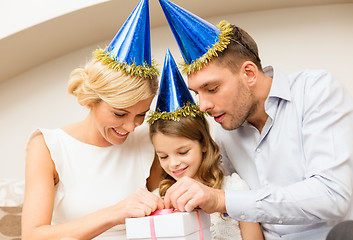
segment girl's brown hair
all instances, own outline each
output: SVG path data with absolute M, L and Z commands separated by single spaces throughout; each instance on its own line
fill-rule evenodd
M 184 137 L 189 139 L 198 141 L 203 146 L 205 146 L 207 152 L 203 153 L 203 157 L 198 173 L 198 177 L 202 183 L 210 187 L 217 188 L 221 188 L 224 176 L 220 163 L 221 163 L 221 157 L 218 146 L 211 137 L 208 124 L 204 117 L 181 117 L 179 121 L 160 119 L 156 120 L 150 127 L 150 134 L 151 140 L 158 132 L 172 137 Z M 177 181 L 169 175 L 162 169 L 162 180 L 159 186 L 159 194 L 163 198 L 167 190 L 170 187 Z

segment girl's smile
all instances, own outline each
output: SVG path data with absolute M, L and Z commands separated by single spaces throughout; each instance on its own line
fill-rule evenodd
M 193 140 L 183 137 L 179 137 L 166 135 L 158 132 L 157 134 L 153 135 L 152 140 L 154 146 L 160 162 L 162 168 L 171 176 L 176 180 L 180 179 L 181 177 L 186 176 L 197 179 L 197 174 L 202 161 L 203 153 L 203 147 L 199 141 Z

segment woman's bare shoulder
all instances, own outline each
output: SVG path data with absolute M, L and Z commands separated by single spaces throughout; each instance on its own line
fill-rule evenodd
M 30 137 L 28 141 L 27 149 L 28 151 L 28 148 L 33 148 L 35 146 L 42 145 L 40 144 L 45 144 L 43 133 L 38 129 L 34 131 Z

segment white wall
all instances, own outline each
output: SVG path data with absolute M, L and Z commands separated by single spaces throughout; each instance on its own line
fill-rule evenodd
M 32 0 L 28 1 L 20 0 L 14 0 L 6 1 L 2 0 L 0 3 L 0 39 L 17 32 L 50 19 L 73 11 L 96 4 L 107 1 L 108 0 L 74 0 L 76 1 L 68 0 Z
M 336 75 L 353 95 L 353 83 L 351 74 L 353 50 L 353 4 L 323 6 L 275 10 L 245 13 L 208 19 L 212 23 L 217 24 L 221 19 L 225 19 L 245 29 L 252 35 L 259 45 L 260 55 L 264 65 L 273 64 L 288 73 L 306 68 L 321 68 L 328 69 Z M 111 40 L 109 39 L 104 43 L 99 43 L 54 60 L 13 79 L 0 83 L 0 178 L 24 178 L 25 151 L 26 143 L 31 132 L 37 127 L 50 128 L 57 128 L 86 117 L 87 110 L 79 105 L 74 97 L 66 93 L 66 85 L 69 74 L 73 68 L 83 65 L 97 46 L 103 46 Z M 169 27 L 163 27 L 151 30 L 152 42 L 152 54 L 162 70 L 165 51 L 168 46 L 178 63 L 181 58 L 179 51 Z

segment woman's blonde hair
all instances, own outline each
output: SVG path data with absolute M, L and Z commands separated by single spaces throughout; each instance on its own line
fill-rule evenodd
M 93 57 L 86 65 L 84 68 L 78 68 L 72 71 L 68 85 L 68 92 L 77 97 L 79 103 L 83 106 L 87 106 L 90 104 L 98 103 L 103 100 L 113 107 L 118 108 L 125 108 L 134 105 L 142 100 L 155 96 L 158 86 L 158 82 L 157 77 L 150 79 L 149 78 L 133 77 L 121 71 L 116 71 L 101 63 L 100 61 Z
M 150 134 L 151 140 L 158 132 L 173 137 L 184 137 L 189 139 L 198 141 L 203 146 L 205 146 L 206 150 L 203 154 L 203 158 L 197 174 L 202 183 L 210 187 L 217 188 L 221 188 L 224 176 L 224 174 L 221 168 L 221 157 L 218 146 L 211 137 L 208 124 L 205 118 L 196 116 L 198 117 L 181 117 L 179 121 L 160 119 L 156 120 L 150 127 Z M 162 198 L 166 192 L 176 181 L 162 169 L 161 170 L 163 179 L 160 183 L 159 188 L 159 193 Z

